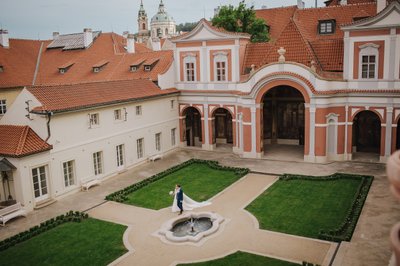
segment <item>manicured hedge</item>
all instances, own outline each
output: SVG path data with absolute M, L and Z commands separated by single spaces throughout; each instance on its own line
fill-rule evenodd
M 344 221 L 337 228 L 321 230 L 318 237 L 319 239 L 338 242 L 345 241 L 350 241 L 360 215 L 374 177 L 372 176 L 338 173 L 328 176 L 321 176 L 323 177 L 285 174 L 280 177 L 281 180 L 288 181 L 296 179 L 310 180 L 317 181 L 335 180 L 342 179 L 353 179 L 362 180 L 358 188 L 350 208 Z
M 123 202 L 127 200 L 127 195 L 137 190 L 138 190 L 147 185 L 163 178 L 191 164 L 196 163 L 207 164 L 210 168 L 220 170 L 230 171 L 234 172 L 237 176 L 244 176 L 249 172 L 249 168 L 238 168 L 234 167 L 222 166 L 216 161 L 195 159 L 191 159 L 152 176 L 146 179 L 127 187 L 123 189 L 110 194 L 105 197 L 104 199 L 119 202 Z
M 77 211 L 70 211 L 65 214 L 57 216 L 39 224 L 39 225 L 33 227 L 25 231 L 4 240 L 0 242 L 0 251 L 5 250 L 17 244 L 30 239 L 31 238 L 60 225 L 67 222 L 80 222 L 84 219 L 88 218 L 88 214 Z

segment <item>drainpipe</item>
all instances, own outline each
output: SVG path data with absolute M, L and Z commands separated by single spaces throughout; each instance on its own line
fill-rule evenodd
M 51 136 L 51 132 L 50 127 L 51 115 L 52 117 L 53 113 L 48 111 L 47 113 L 46 111 L 47 119 L 47 129 L 48 135 L 45 141 L 46 142 L 48 141 Z

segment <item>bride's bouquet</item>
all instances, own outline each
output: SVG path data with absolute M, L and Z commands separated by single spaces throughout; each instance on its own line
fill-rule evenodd
M 171 191 L 169 193 L 170 196 L 174 195 L 174 193 L 175 192 Z

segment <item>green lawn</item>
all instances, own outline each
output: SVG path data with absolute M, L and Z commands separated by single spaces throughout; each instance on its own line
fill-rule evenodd
M 58 226 L 28 240 L 0 252 L 0 265 L 106 265 L 113 261 L 122 255 L 127 251 L 123 244 L 123 234 L 126 229 L 126 226 L 111 223 L 90 218 L 88 218 L 79 223 L 73 222 L 69 222 Z
M 245 208 L 254 215 L 255 215 L 260 224 L 260 228 L 275 231 L 308 237 L 317 238 L 321 229 L 330 230 L 336 229 L 342 223 L 343 223 L 357 193 L 358 188 L 363 180 L 360 179 L 346 179 L 326 180 L 308 180 L 294 179 L 287 181 L 279 180 L 248 206 Z
M 228 266 L 226 265 L 233 266 L 288 266 L 301 265 L 289 262 L 262 256 L 244 252 L 239 251 L 223 258 L 211 261 L 197 263 L 185 264 L 178 264 L 181 265 L 204 266 Z
M 165 177 L 141 188 L 128 195 L 128 200 L 124 202 L 130 204 L 142 207 L 154 209 L 158 210 L 172 205 L 173 200 L 173 196 L 169 195 L 169 192 L 174 190 L 176 184 L 181 184 L 184 193 L 196 201 L 204 201 L 209 199 L 239 179 L 241 176 L 236 174 L 232 171 L 220 169 L 214 169 L 203 163 L 193 163 L 185 167 L 172 173 Z

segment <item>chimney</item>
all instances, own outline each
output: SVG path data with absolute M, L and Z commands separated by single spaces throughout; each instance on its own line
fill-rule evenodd
M 93 40 L 92 29 L 88 28 L 85 28 L 84 31 L 83 35 L 84 37 L 84 47 L 87 48 L 92 44 Z
M 297 5 L 298 9 L 304 9 L 304 2 L 301 0 L 297 0 Z
M 386 6 L 386 2 L 388 1 L 385 0 L 377 0 L 377 13 L 381 12 Z
M 154 51 L 160 51 L 161 49 L 161 42 L 159 38 L 153 38 L 151 44 L 153 52 Z
M 134 34 L 128 34 L 127 37 L 127 52 L 130 53 L 135 53 L 135 43 Z
M 9 48 L 9 42 L 8 31 L 3 29 L 0 29 L 0 45 L 4 47 L 5 48 Z
M 57 39 L 59 36 L 59 32 L 53 32 L 52 36 L 53 34 L 53 40 Z
M 122 36 L 126 39 L 129 33 L 129 31 L 124 31 Z

